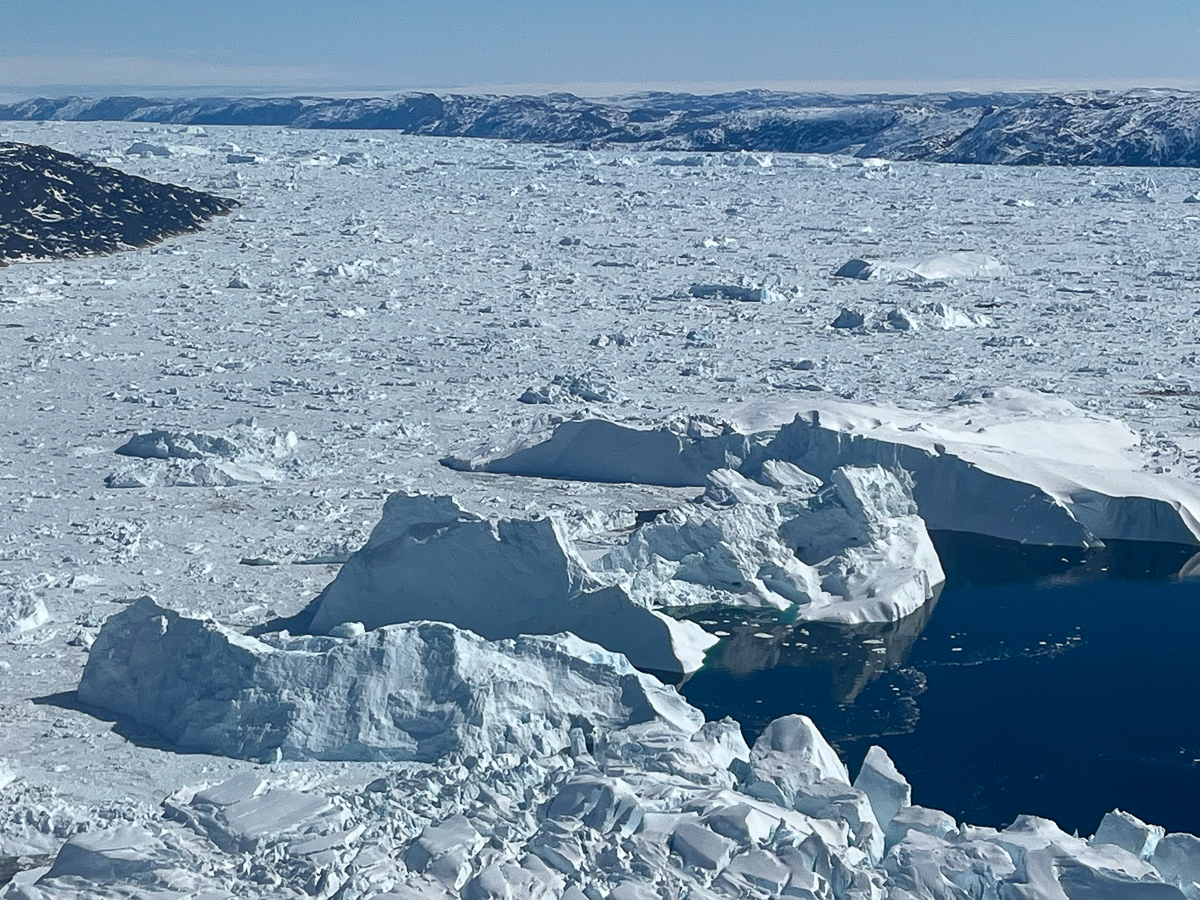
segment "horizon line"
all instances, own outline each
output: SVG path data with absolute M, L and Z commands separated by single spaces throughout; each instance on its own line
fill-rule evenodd
M 1046 94 L 1100 91 L 1117 92 L 1156 91 L 1200 91 L 1200 80 L 1150 77 L 1117 79 L 899 79 L 726 81 L 532 82 L 481 84 L 346 85 L 262 84 L 177 84 L 65 83 L 20 86 L 16 88 L 0 85 L 0 101 L 11 103 L 76 96 L 92 99 L 115 96 L 143 96 L 147 99 L 187 99 L 195 97 L 239 97 L 278 98 L 313 97 L 336 99 L 383 97 L 415 93 L 515 96 L 543 96 L 566 93 L 588 100 L 604 100 L 651 92 L 710 95 L 749 91 L 839 95 L 888 95 L 1022 93 Z

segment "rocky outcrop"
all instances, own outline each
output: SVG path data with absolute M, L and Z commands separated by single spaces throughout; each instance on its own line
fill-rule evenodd
M 17 259 L 69 257 L 110 252 L 148 245 L 173 235 L 196 231 L 210 218 L 229 213 L 238 202 L 180 186 L 159 183 L 91 163 L 77 157 L 46 147 L 0 142 L 0 266 Z

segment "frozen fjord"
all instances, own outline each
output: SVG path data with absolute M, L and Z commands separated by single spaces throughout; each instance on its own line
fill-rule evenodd
M 1198 186 L 1190 171 L 1154 171 L 1155 191 L 1131 170 L 999 170 L 777 156 L 769 168 L 744 157 L 706 157 L 707 165 L 657 166 L 655 157 L 369 135 L 212 127 L 206 135 L 96 123 L 4 126 L 4 136 L 122 162 L 127 171 L 237 196 L 245 208 L 199 235 L 120 257 L 10 267 L 0 274 L 6 391 L 0 470 L 7 483 L 3 567 L 8 590 L 37 592 L 52 620 L 5 643 L 3 758 L 10 760 L 15 814 L 3 833 L 51 852 L 83 822 L 159 822 L 158 801 L 176 787 L 209 783 L 254 765 L 169 754 L 126 741 L 90 717 L 33 699 L 73 690 L 98 622 L 144 592 L 243 626 L 296 610 L 333 576 L 320 566 L 238 565 L 336 559 L 363 542 L 384 496 L 399 487 L 455 493 L 510 517 L 535 508 L 663 508 L 679 501 L 667 487 L 544 484 L 498 476 L 465 477 L 436 465 L 436 459 L 539 415 L 591 411 L 648 421 L 813 388 L 867 402 L 946 405 L 961 393 L 1009 386 L 1057 393 L 1081 407 L 1121 418 L 1138 430 L 1142 467 L 1184 477 L 1197 465 L 1192 408 L 1197 217 L 1181 201 Z M 253 416 L 257 427 L 300 439 L 275 466 L 287 477 L 260 487 L 184 489 L 171 459 L 143 463 L 167 476 L 145 490 L 105 490 L 104 479 L 127 465 L 111 453 L 136 433 L 157 429 L 221 435 Z M 851 258 L 925 259 L 956 248 L 987 253 L 1011 268 L 1002 279 L 945 284 L 832 280 L 831 273 Z M 957 330 L 829 329 L 844 307 L 873 323 L 930 302 L 992 318 L 993 325 Z M 280 768 L 268 778 L 341 783 L 351 795 L 384 770 L 357 763 Z M 771 285 L 784 302 L 754 303 L 692 296 L 691 285 L 743 283 Z M 568 389 L 547 406 L 517 402 L 560 377 Z M 233 873 L 237 894 L 280 892 Z M 138 140 L 167 148 L 170 156 L 126 154 Z M 689 850 L 712 840 L 687 830 Z

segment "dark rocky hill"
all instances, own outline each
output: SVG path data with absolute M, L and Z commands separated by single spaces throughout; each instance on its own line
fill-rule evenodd
M 184 187 L 159 183 L 94 164 L 48 147 L 0 142 L 0 265 L 21 258 L 65 257 L 108 252 L 150 244 L 166 237 L 198 230 L 204 222 L 239 205 L 234 201 Z

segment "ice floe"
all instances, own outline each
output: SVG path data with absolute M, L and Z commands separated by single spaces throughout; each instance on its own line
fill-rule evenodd
M 27 589 L 15 586 L 0 586 L 0 637 L 20 635 L 38 628 L 50 621 L 50 615 L 41 597 Z

